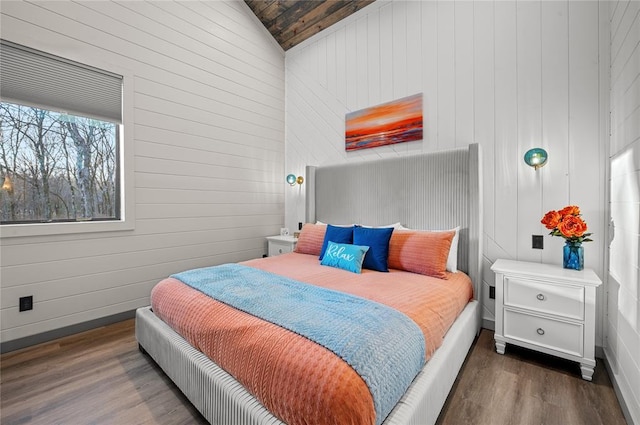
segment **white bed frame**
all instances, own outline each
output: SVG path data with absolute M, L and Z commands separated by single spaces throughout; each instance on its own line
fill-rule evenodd
M 442 345 L 431 358 L 384 422 L 385 425 L 415 424 L 424 425 L 435 423 L 481 325 L 481 226 L 482 222 L 480 152 L 477 143 L 461 149 L 329 167 L 307 167 L 305 184 L 307 221 L 313 223 L 316 219 L 331 223 L 357 223 L 381 225 L 399 221 L 407 227 L 419 229 L 446 229 L 461 225 L 459 248 L 458 267 L 471 277 L 474 287 L 474 299 L 466 307 L 447 333 Z M 153 313 L 150 306 L 136 310 L 136 337 L 142 350 L 148 353 L 211 424 L 255 425 L 262 424 L 282 424 L 232 377 L 199 351 L 194 348 Z

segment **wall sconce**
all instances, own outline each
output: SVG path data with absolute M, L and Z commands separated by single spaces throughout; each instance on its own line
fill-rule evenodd
M 546 150 L 539 148 L 534 148 L 527 151 L 524 156 L 524 160 L 526 164 L 532 167 L 537 170 L 546 164 L 548 157 Z
M 294 186 L 297 184 L 299 185 L 303 184 L 304 180 L 305 179 L 301 176 L 296 177 L 294 174 L 289 174 L 288 176 L 287 174 L 286 180 L 289 185 Z
M 13 184 L 9 176 L 7 175 L 6 175 L 2 186 L 2 190 L 6 191 L 10 193 L 13 191 Z

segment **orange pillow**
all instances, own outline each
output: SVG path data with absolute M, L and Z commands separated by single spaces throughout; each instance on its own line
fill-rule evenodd
M 447 260 L 452 240 L 456 231 L 431 232 L 427 231 L 403 230 L 393 230 L 389 244 L 389 248 L 388 267 L 407 271 L 443 279 L 447 279 L 446 268 Z
M 315 255 L 319 256 L 321 251 L 327 226 L 325 225 L 319 225 L 308 223 L 303 226 L 301 231 L 294 251 L 298 253 Z

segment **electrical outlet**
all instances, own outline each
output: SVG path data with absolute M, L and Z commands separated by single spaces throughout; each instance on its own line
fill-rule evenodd
M 543 249 L 544 247 L 544 240 L 543 235 L 532 235 L 532 248 L 535 249 Z
M 489 298 L 491 299 L 495 299 L 495 286 L 490 286 L 489 289 L 490 289 L 489 294 Z
M 19 312 L 27 311 L 33 309 L 33 296 L 27 296 L 25 297 L 20 297 L 19 300 Z

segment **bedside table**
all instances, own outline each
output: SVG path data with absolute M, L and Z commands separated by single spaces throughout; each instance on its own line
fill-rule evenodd
M 293 252 L 297 243 L 298 239 L 291 236 L 270 236 L 266 238 L 268 241 L 268 256 L 275 256 L 286 253 Z
M 585 269 L 580 271 L 564 269 L 560 266 L 498 259 L 491 268 L 495 273 L 496 313 L 495 332 L 496 352 L 504 355 L 506 343 L 513 344 L 574 361 L 579 362 L 583 379 L 591 381 L 595 365 L 595 313 L 596 289 L 602 282 L 592 269 Z

